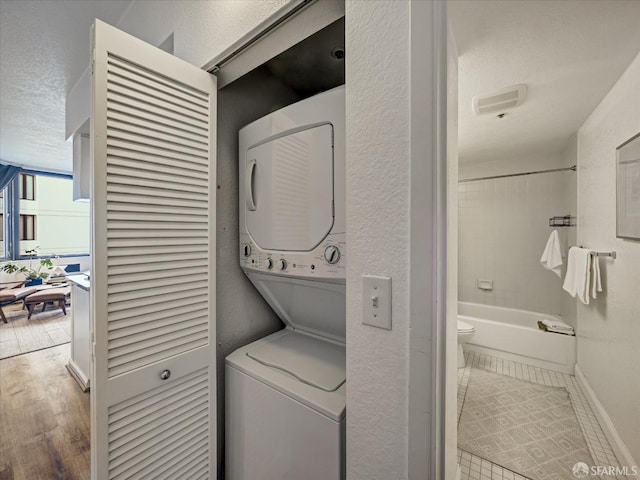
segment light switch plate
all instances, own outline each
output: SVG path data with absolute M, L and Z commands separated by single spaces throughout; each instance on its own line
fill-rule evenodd
M 392 299 L 392 286 L 391 277 L 367 275 L 363 275 L 363 324 L 391 331 L 392 325 L 391 315 L 392 311 L 391 303 Z

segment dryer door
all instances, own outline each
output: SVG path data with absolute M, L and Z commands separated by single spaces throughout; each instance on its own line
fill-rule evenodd
M 281 136 L 247 150 L 245 158 L 245 200 L 244 204 L 247 231 L 259 247 L 267 250 L 310 251 L 320 244 L 329 233 L 333 225 L 333 128 L 331 124 L 325 124 Z

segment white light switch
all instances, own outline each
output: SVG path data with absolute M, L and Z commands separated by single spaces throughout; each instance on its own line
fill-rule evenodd
M 392 297 L 391 282 L 391 277 L 387 277 L 367 275 L 363 275 L 363 324 L 389 330 L 392 328 L 391 321 L 391 301 Z

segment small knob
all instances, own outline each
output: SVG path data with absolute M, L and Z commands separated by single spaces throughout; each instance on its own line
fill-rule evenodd
M 171 374 L 170 370 L 166 369 L 160 373 L 160 377 L 162 380 L 166 380 L 170 378 Z
M 248 258 L 251 254 L 251 245 L 247 244 L 246 243 L 243 247 L 242 251 L 244 256 Z
M 340 255 L 341 257 L 340 251 L 338 247 L 333 245 L 329 245 L 325 250 L 324 255 L 325 260 L 330 264 L 337 264 L 340 259 Z
M 278 268 L 281 270 L 285 270 L 287 267 L 287 263 L 285 259 L 282 259 L 278 260 Z
M 268 268 L 270 271 L 273 267 L 273 262 L 272 258 L 267 258 L 266 263 L 267 270 Z

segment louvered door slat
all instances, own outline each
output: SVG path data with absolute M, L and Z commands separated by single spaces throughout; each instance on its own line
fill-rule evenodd
M 215 94 L 215 79 L 207 73 L 97 20 L 94 26 L 92 117 L 93 173 L 92 300 L 95 330 L 95 353 L 92 403 L 92 478 L 111 479 L 213 478 L 215 461 L 215 360 L 215 193 Z
M 145 252 L 144 254 L 136 255 L 119 255 L 113 259 L 112 264 L 115 267 L 127 265 L 130 266 L 139 265 L 141 266 L 149 264 L 158 264 L 159 262 L 158 258 L 154 255 Z M 167 253 L 162 253 L 163 257 L 160 263 L 169 262 L 185 261 L 199 259 L 203 252 L 195 251 L 187 251 L 183 253 L 177 253 L 173 252 Z
M 114 294 L 130 291 L 141 291 L 152 290 L 157 288 L 174 286 L 175 282 L 189 282 L 190 280 L 194 282 L 206 282 L 208 278 L 207 270 L 204 268 L 195 273 L 190 273 L 186 276 L 182 270 L 174 277 L 155 278 L 154 276 L 144 275 L 133 275 L 127 276 L 123 275 L 117 276 L 110 276 L 109 283 L 108 294 Z
M 149 257 L 156 255 L 165 255 L 180 254 L 181 251 L 197 254 L 206 254 L 206 249 L 200 246 L 194 245 L 189 246 L 185 245 L 182 249 L 177 249 L 172 246 L 158 246 L 136 247 L 127 247 L 115 248 L 110 251 L 111 257 L 115 259 L 118 258 L 118 262 L 122 261 L 122 258 L 131 256 L 142 257 L 142 262 L 147 262 Z
M 153 261 L 150 260 L 146 262 L 142 261 L 137 261 L 133 263 L 129 263 L 119 262 L 113 266 L 112 274 L 117 275 L 121 274 L 149 272 L 166 272 L 169 265 L 171 270 L 176 269 L 182 269 L 192 267 L 201 267 L 201 262 L 197 255 L 192 255 L 192 259 L 190 259 L 188 254 L 183 257 L 175 254 L 173 261 L 168 258 L 161 262 L 156 259 Z
M 193 302 L 192 295 L 206 295 L 206 287 L 196 287 L 189 285 L 183 285 L 182 288 L 175 288 L 163 295 L 164 302 L 160 302 L 158 296 L 154 295 L 146 297 L 138 297 L 136 296 L 132 299 L 126 299 L 122 296 L 111 303 L 108 311 L 114 322 L 127 316 L 120 317 L 123 311 L 131 310 L 131 316 L 135 316 L 139 312 L 145 313 L 147 308 L 154 308 L 158 305 L 170 305 L 168 306 L 178 305 L 179 301 L 189 301 Z
M 119 86 L 123 92 L 127 93 L 134 92 L 138 92 L 141 98 L 150 99 L 151 103 L 157 101 L 169 104 L 174 108 L 195 114 L 205 119 L 208 115 L 207 105 L 196 102 L 187 101 L 183 98 L 180 98 L 175 95 L 175 90 L 170 90 L 164 91 L 155 87 L 158 85 L 148 86 L 143 81 L 138 81 L 134 78 L 127 78 L 127 74 L 123 72 L 119 73 L 115 71 L 117 67 L 109 71 L 108 79 L 110 86 Z
M 199 171 L 206 175 L 207 163 L 201 157 L 182 153 L 175 150 L 168 152 L 160 148 L 157 148 L 144 144 L 123 141 L 117 138 L 111 137 L 107 151 L 113 154 L 115 158 L 122 157 L 134 159 L 154 159 L 157 161 L 166 161 L 166 165 L 184 165 L 184 168 Z
M 158 402 L 151 404 L 150 408 L 142 412 L 144 415 L 137 415 L 139 419 L 133 422 L 128 422 L 126 417 L 109 425 L 112 441 L 109 446 L 112 451 L 119 449 L 128 441 L 134 441 L 142 435 L 154 431 L 159 425 L 164 420 L 188 413 L 199 405 L 205 404 L 208 394 L 206 388 L 201 385 L 197 384 L 185 389 L 180 398 L 171 398 L 172 402 L 168 404 L 162 402 Z
M 155 146 L 159 148 L 195 156 L 207 155 L 208 145 L 197 142 L 188 141 L 176 136 L 169 136 L 162 133 L 147 129 L 137 127 L 127 124 L 108 120 L 107 124 L 110 136 L 114 139 L 124 140 L 128 142 Z
M 142 195 L 138 192 L 133 193 L 130 188 L 128 193 L 121 194 L 119 193 L 108 193 L 107 198 L 110 206 L 109 210 L 119 209 L 124 205 L 128 206 L 130 210 L 135 208 L 135 205 L 158 207 L 181 208 L 195 209 L 200 211 L 203 201 L 199 199 L 195 200 L 191 199 L 181 199 L 171 195 L 159 196 L 146 196 Z M 167 211 L 173 211 L 168 209 Z
M 142 112 L 137 112 L 133 109 L 113 108 L 108 111 L 108 122 L 117 122 L 121 125 L 132 126 L 138 128 L 144 128 L 151 132 L 166 135 L 170 138 L 174 138 L 192 141 L 203 144 L 203 135 L 200 133 L 193 133 L 188 130 L 183 129 L 181 123 L 167 119 L 151 118 L 147 115 L 142 115 Z
M 183 183 L 195 187 L 207 188 L 208 186 L 205 179 L 200 176 L 185 176 L 181 170 L 169 168 L 147 166 L 138 162 L 126 162 L 115 157 L 110 164 L 107 172 L 111 174 L 137 178 L 147 178 L 159 181 L 168 181 L 178 183 Z
M 130 321 L 130 315 L 136 318 L 140 317 L 141 322 L 149 321 L 154 319 L 145 320 L 145 315 L 159 314 L 157 318 L 165 321 L 170 322 L 171 318 L 167 319 L 162 317 L 163 310 L 172 310 L 169 313 L 175 314 L 174 310 L 178 310 L 182 309 L 183 312 L 190 312 L 192 308 L 204 308 L 207 306 L 193 301 L 188 292 L 177 292 L 169 296 L 166 296 L 164 302 L 147 302 L 147 304 L 137 304 L 134 306 L 128 302 L 124 305 L 121 303 L 115 304 L 110 312 L 111 321 L 109 325 L 109 330 L 114 331 L 132 325 L 136 325 L 136 323 L 125 323 Z
M 116 103 L 112 102 L 109 106 L 108 113 L 109 118 L 135 123 L 135 125 L 142 126 L 150 126 L 152 131 L 164 132 L 167 131 L 172 132 L 173 135 L 182 136 L 186 138 L 198 139 L 207 131 L 198 127 L 191 126 L 187 126 L 183 123 L 174 119 L 154 112 L 144 111 L 138 108 L 134 108 L 126 104 Z
M 206 409 L 207 395 L 204 391 L 202 396 L 198 402 L 190 402 L 184 405 L 184 409 L 163 411 L 153 419 L 151 424 L 141 424 L 132 429 L 126 438 L 113 441 L 110 447 L 114 460 L 118 459 L 120 452 L 124 452 L 123 456 L 135 454 L 135 449 L 142 447 L 146 449 L 151 445 L 171 436 L 172 431 L 178 424 L 198 424 L 201 419 L 206 415 Z
M 192 170 L 183 168 L 178 161 L 171 165 L 166 159 L 161 159 L 140 155 L 136 158 L 129 158 L 130 151 L 126 152 L 113 149 L 108 154 L 111 160 L 110 164 L 113 166 L 127 168 L 133 168 L 144 171 L 162 173 L 173 175 L 182 178 L 183 180 L 198 183 L 205 183 L 205 179 L 202 178 L 204 172 L 200 170 Z
M 114 176 L 110 178 L 110 182 L 106 187 L 108 193 L 123 194 L 137 194 L 148 197 L 148 203 L 155 202 L 156 198 L 161 199 L 165 199 L 170 205 L 170 199 L 192 201 L 194 206 L 199 202 L 201 207 L 208 203 L 205 192 L 197 193 L 191 193 L 191 189 L 185 187 L 177 184 L 169 184 L 165 190 L 159 190 L 163 186 L 162 182 L 145 182 L 142 180 L 131 180 L 124 177 L 116 177 Z
M 175 480 L 181 472 L 188 475 L 193 475 L 193 472 L 198 472 L 202 470 L 206 474 L 206 461 L 205 454 L 199 449 L 194 449 L 193 451 L 185 452 L 189 458 L 169 466 L 162 465 L 149 472 L 156 480 Z M 190 478 L 195 478 L 191 476 Z
M 155 314 L 150 314 L 140 317 L 140 322 L 128 327 L 124 326 L 115 327 L 110 330 L 112 332 L 112 343 L 114 347 L 131 344 L 139 341 L 147 336 L 149 331 L 152 330 L 158 334 L 171 333 L 173 326 L 170 320 L 163 318 L 161 312 L 155 312 Z M 189 311 L 182 307 L 169 310 L 174 314 L 176 320 L 182 321 L 184 329 L 193 326 L 199 326 L 203 324 L 202 316 L 198 316 L 192 312 L 202 308 L 202 305 L 196 305 Z
M 111 55 L 106 62 L 109 64 L 109 71 L 114 72 L 124 77 L 146 85 L 152 85 L 159 91 L 163 91 L 168 93 L 187 102 L 197 105 L 206 105 L 208 103 L 202 99 L 202 92 L 197 89 L 189 88 L 185 83 L 177 83 L 171 79 L 161 76 L 155 71 L 149 70 L 142 66 L 132 66 L 130 62 L 125 59 L 121 60 L 117 55 Z

